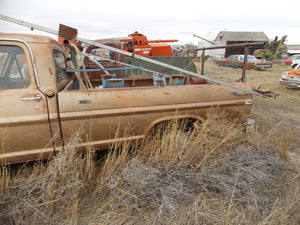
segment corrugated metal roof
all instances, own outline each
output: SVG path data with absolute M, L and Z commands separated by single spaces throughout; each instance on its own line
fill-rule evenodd
M 266 36 L 264 32 L 249 32 L 231 31 L 220 31 L 215 40 L 215 42 L 225 41 L 268 41 L 268 37 Z

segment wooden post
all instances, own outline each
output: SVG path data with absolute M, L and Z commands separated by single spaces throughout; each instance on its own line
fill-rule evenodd
M 202 50 L 201 59 L 201 73 L 199 74 L 204 75 L 204 70 L 205 56 L 205 50 Z
M 247 63 L 248 48 L 248 46 L 245 46 L 244 54 L 244 58 L 243 67 L 241 81 L 244 82 L 245 82 L 246 69 Z

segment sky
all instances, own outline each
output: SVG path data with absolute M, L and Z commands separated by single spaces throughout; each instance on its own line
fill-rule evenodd
M 214 39 L 220 31 L 263 31 L 272 41 L 277 35 L 280 39 L 284 34 L 288 36 L 286 44 L 290 45 L 295 44 L 300 44 L 300 0 L 273 1 L 263 0 L 240 1 L 232 0 L 186 0 L 182 1 L 168 0 L 150 0 L 146 1 L 140 0 L 93 0 L 83 1 L 75 0 L 71 1 L 67 0 L 0 0 L 0 14 L 22 20 L 52 29 L 58 30 L 59 24 L 63 24 L 78 29 L 78 37 L 90 39 L 98 39 L 114 37 L 125 37 L 136 31 L 146 35 L 148 39 L 176 39 L 180 40 L 176 44 L 197 44 L 200 39 L 192 35 L 195 34 L 210 40 Z M 29 33 L 48 34 L 37 31 L 32 31 L 28 28 L 8 22 L 0 20 L 0 32 Z

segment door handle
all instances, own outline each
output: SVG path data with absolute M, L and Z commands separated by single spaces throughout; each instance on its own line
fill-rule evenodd
M 20 97 L 20 100 L 23 101 L 34 101 L 39 102 L 43 99 L 42 98 L 41 96 L 36 96 L 34 97 Z

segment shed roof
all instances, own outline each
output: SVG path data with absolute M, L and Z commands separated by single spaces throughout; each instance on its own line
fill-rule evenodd
M 264 32 L 252 32 L 234 31 L 220 31 L 215 40 L 215 42 L 218 42 L 226 40 L 227 41 L 268 41 L 268 37 L 266 36 Z

